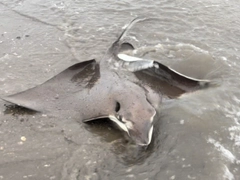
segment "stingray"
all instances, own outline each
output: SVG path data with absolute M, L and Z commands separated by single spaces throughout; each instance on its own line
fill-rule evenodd
M 118 38 L 107 51 L 103 58 L 98 62 L 94 59 L 77 63 L 66 69 L 42 84 L 22 92 L 2 98 L 8 102 L 42 113 L 52 115 L 57 117 L 60 114 L 78 121 L 88 122 L 94 120 L 102 120 L 106 117 L 116 123 L 118 127 L 126 133 L 136 144 L 145 146 L 150 144 L 153 132 L 154 120 L 157 110 L 160 106 L 164 97 L 177 97 L 183 93 L 200 89 L 208 85 L 210 81 L 196 79 L 185 76 L 166 66 L 158 62 L 151 60 L 138 58 L 124 54 L 124 50 L 134 50 L 133 44 L 124 41 L 124 37 L 133 24 L 144 19 L 136 18 L 126 27 Z

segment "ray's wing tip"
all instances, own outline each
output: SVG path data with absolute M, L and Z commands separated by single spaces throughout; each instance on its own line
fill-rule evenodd
M 213 87 L 217 87 L 221 85 L 221 82 L 220 82 L 216 80 L 199 80 L 199 83 L 200 87 L 204 88 Z
M 6 106 L 12 106 L 17 105 L 15 106 L 24 107 L 19 104 L 20 103 L 14 102 L 15 101 L 11 99 L 11 95 L 8 95 L 10 96 L 0 97 L 1 101 L 2 99 L 5 103 L 3 104 Z M 6 103 L 8 104 L 5 104 Z
M 23 107 L 22 105 L 16 102 L 12 99 L 11 100 L 11 95 L 3 97 L 0 97 L 0 99 L 1 99 L 7 103 L 10 103 L 11 105 L 15 105 Z
M 13 95 L 8 95 L 10 96 L 0 97 L 0 99 L 1 99 L 7 103 L 10 103 L 9 105 L 10 105 L 11 106 L 16 106 L 14 105 L 24 108 L 37 112 L 42 112 L 43 114 L 43 111 L 36 108 L 31 107 L 27 105 L 24 105 L 15 101 L 15 100 L 11 98 Z M 8 105 L 8 104 L 5 105 L 8 106 Z
M 13 102 L 12 101 L 10 98 L 12 96 L 3 96 L 5 97 L 0 97 L 0 99 L 4 101 L 12 104 L 17 104 Z

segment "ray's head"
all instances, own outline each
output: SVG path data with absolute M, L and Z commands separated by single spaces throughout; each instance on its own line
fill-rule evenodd
M 131 98 L 127 99 L 128 98 L 116 102 L 115 112 L 117 112 L 113 115 L 110 115 L 109 118 L 116 123 L 119 127 L 121 129 L 126 132 L 135 143 L 142 146 L 146 146 L 150 144 L 151 142 L 153 131 L 153 120 L 155 116 L 156 112 L 154 108 L 152 106 L 146 99 L 142 97 L 138 97 L 137 101 L 133 102 Z

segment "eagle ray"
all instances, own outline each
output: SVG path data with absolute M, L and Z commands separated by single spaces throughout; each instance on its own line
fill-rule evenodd
M 158 62 L 134 57 L 130 60 L 125 60 L 126 56 L 118 55 L 127 49 L 135 49 L 130 43 L 124 41 L 124 37 L 129 29 L 136 23 L 146 19 L 135 18 L 123 31 L 116 41 L 114 42 L 100 62 L 98 63 L 93 59 L 77 63 L 68 68 L 42 84 L 28 90 L 2 98 L 11 103 L 39 112 L 49 114 L 56 116 L 63 114 L 77 120 L 81 120 L 85 122 L 104 118 L 108 118 L 117 124 L 119 128 L 126 132 L 133 141 L 139 145 L 149 145 L 152 139 L 153 125 L 154 118 L 156 114 L 156 109 L 161 105 L 163 93 L 170 97 L 176 97 L 186 92 L 198 89 L 210 81 L 204 80 L 200 80 L 187 77 L 164 65 Z M 154 89 L 154 87 L 160 87 L 160 89 Z

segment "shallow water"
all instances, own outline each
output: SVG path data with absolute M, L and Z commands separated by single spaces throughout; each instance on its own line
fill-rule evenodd
M 99 61 L 120 32 L 123 26 L 137 16 L 157 18 L 145 22 L 139 23 L 130 31 L 127 38 L 136 48 L 135 55 L 158 60 L 187 75 L 197 78 L 209 79 L 216 82 L 217 86 L 181 96 L 180 98 L 164 102 L 159 110 L 152 144 L 145 150 L 127 143 L 122 133 L 110 123 L 104 123 L 82 124 L 63 117 L 56 118 L 21 110 L 24 114 L 14 113 L 6 106 L 4 101 L 0 100 L 0 179 L 63 179 L 168 179 L 224 179 L 235 180 L 240 179 L 240 105 L 239 80 L 240 34 L 239 1 L 160 1 L 120 1 L 114 4 L 107 1 L 97 1 L 93 2 L 72 0 L 60 1 L 0 0 L 0 96 L 6 96 L 35 86 L 45 81 L 76 62 L 95 58 Z

